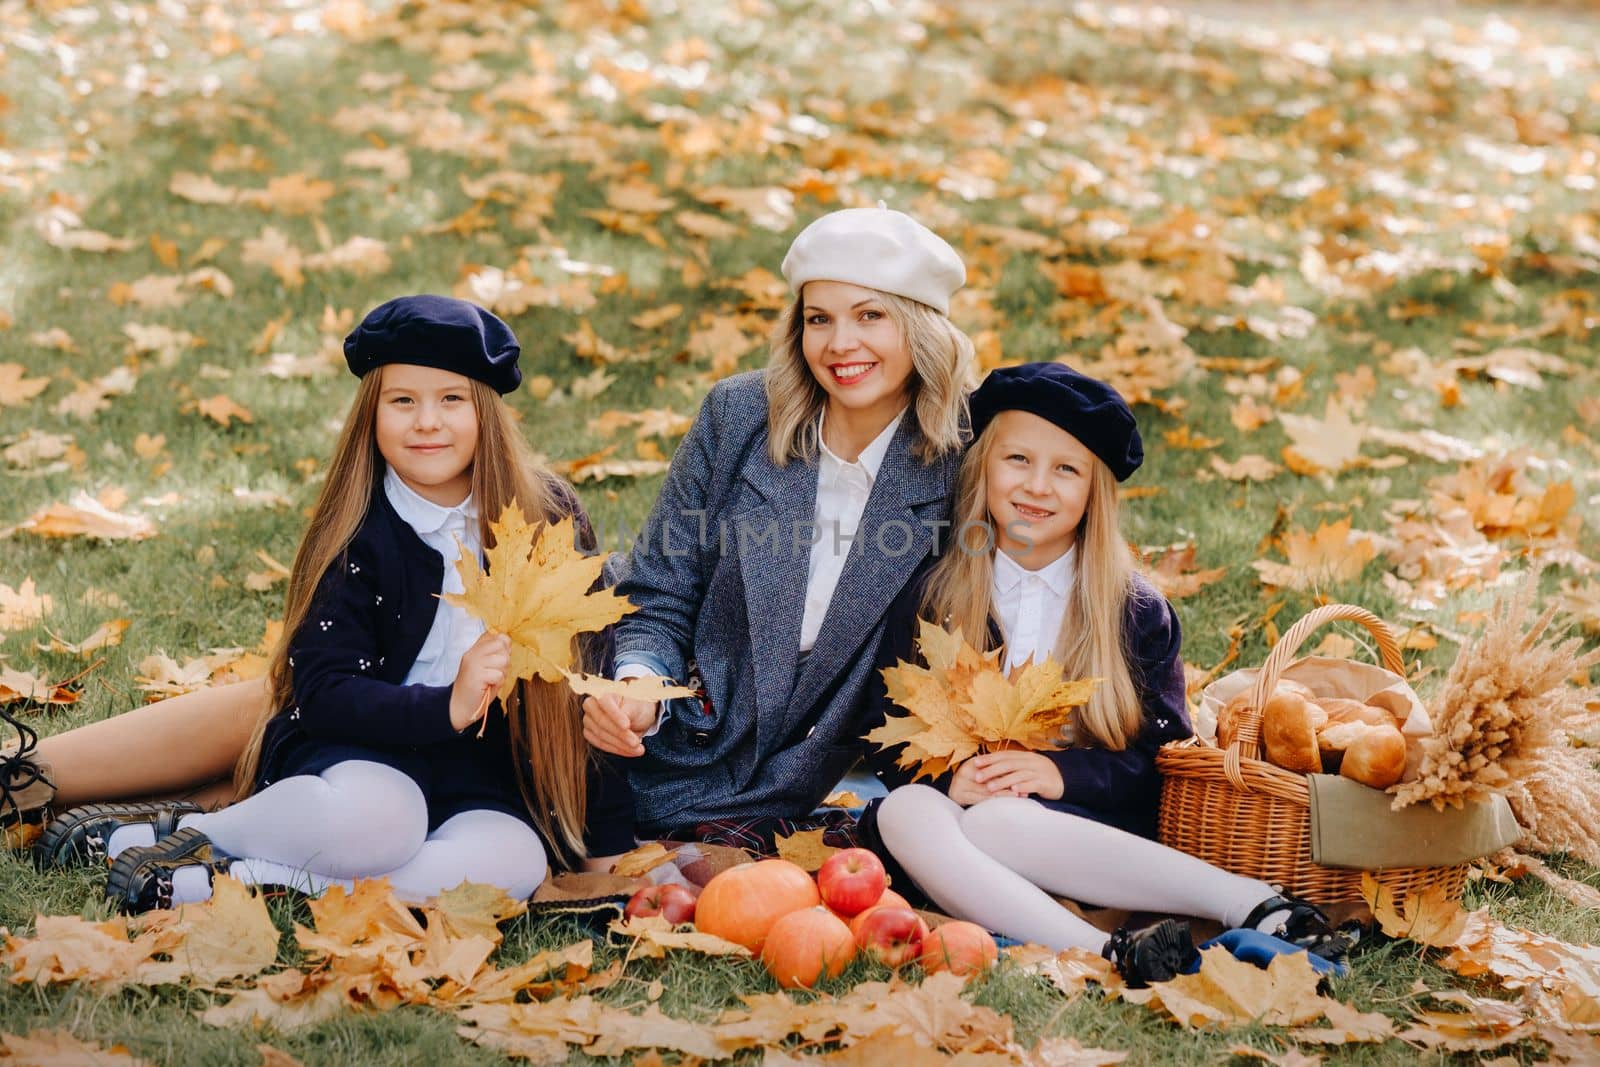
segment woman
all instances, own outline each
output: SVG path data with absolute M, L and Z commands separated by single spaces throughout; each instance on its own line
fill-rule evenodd
M 966 277 L 960 259 L 947 243 L 901 212 L 878 208 L 837 211 L 814 222 L 796 238 L 782 266 L 796 297 L 776 326 L 767 371 L 737 376 L 715 386 L 675 458 L 659 498 L 618 587 L 639 608 L 616 628 L 618 674 L 690 681 L 704 696 L 667 707 L 609 697 L 586 701 L 586 736 L 601 750 L 629 757 L 642 833 L 740 844 L 763 851 L 811 812 L 860 753 L 865 699 L 885 613 L 918 565 L 935 550 L 962 441 L 966 393 L 973 363 L 972 344 L 947 318 L 948 301 Z

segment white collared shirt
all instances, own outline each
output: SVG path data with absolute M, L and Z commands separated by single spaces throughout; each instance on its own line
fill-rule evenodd
M 856 462 L 846 462 L 830 450 L 822 438 L 823 419 L 819 416 L 818 435 L 820 454 L 816 500 L 813 520 L 819 533 L 818 540 L 811 547 L 799 647 L 804 653 L 813 647 L 842 574 L 876 477 L 905 412 L 901 411 L 861 453 Z
M 1005 669 L 1009 672 L 1030 658 L 1036 663 L 1054 655 L 1069 595 L 1076 579 L 1076 545 L 1059 558 L 1036 571 L 1027 570 L 1000 549 L 995 551 L 992 595 L 995 614 L 999 617 L 1006 644 Z
M 481 560 L 477 508 L 470 494 L 461 504 L 447 508 L 427 500 L 404 483 L 392 469 L 385 469 L 384 493 L 396 512 L 428 546 L 439 552 L 445 563 L 441 593 L 460 593 L 465 588 L 455 566 L 461 552 L 457 539 Z M 485 630 L 484 624 L 461 608 L 440 599 L 429 633 L 402 684 L 443 686 L 454 684 L 462 656 Z

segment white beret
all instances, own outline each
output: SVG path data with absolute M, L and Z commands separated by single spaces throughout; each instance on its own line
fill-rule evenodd
M 797 295 L 807 282 L 824 280 L 850 283 L 913 299 L 948 315 L 950 296 L 966 282 L 966 270 L 960 257 L 946 241 L 903 212 L 880 207 L 841 209 L 814 220 L 793 240 L 780 269 Z

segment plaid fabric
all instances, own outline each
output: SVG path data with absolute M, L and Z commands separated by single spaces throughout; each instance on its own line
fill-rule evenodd
M 710 821 L 678 828 L 662 836 L 673 840 L 701 842 L 743 849 L 762 857 L 776 856 L 776 837 L 786 837 L 798 832 L 824 830 L 823 842 L 831 847 L 848 848 L 861 846 L 855 817 L 845 810 L 836 809 L 800 818 L 763 817 L 743 820 L 726 819 Z

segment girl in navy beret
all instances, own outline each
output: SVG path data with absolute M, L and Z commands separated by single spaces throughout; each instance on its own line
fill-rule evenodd
M 1049 657 L 1063 666 L 1066 677 L 1101 679 L 1057 750 L 1006 750 L 973 756 L 931 785 L 903 783 L 863 818 L 866 840 L 875 836 L 920 890 L 947 912 L 1024 941 L 1102 951 L 1134 982 L 1165 980 L 1195 957 L 1187 925 L 1170 919 L 1141 930 L 1106 934 L 1057 904 L 1051 894 L 1101 906 L 1203 916 L 1237 927 L 1254 927 L 1328 954 L 1340 948 L 1324 916 L 1313 907 L 1154 842 L 1159 785 L 1154 755 L 1161 744 L 1189 736 L 1178 619 L 1165 598 L 1140 575 L 1118 524 L 1117 485 L 1141 465 L 1142 444 L 1131 410 L 1112 387 L 1055 362 L 993 371 L 971 398 L 973 440 L 960 469 L 949 544 L 891 608 L 879 668 L 915 658 L 913 642 L 919 618 L 958 628 L 981 649 L 998 649 L 1007 670 Z M 891 783 L 910 777 L 894 763 L 898 747 L 874 755 L 876 770 Z M 895 711 L 880 683 L 874 727 Z
M 570 487 L 535 462 L 500 395 L 518 386 L 518 344 L 508 327 L 491 313 L 462 300 L 424 296 L 393 300 L 372 311 L 346 340 L 346 361 L 361 380 L 292 568 L 286 597 L 284 633 L 268 670 L 271 714 L 257 714 L 235 776 L 244 801 L 211 813 L 187 803 L 100 805 L 74 809 L 51 823 L 35 848 L 45 865 L 92 857 L 114 861 L 107 891 L 113 904 L 131 912 L 206 899 L 219 870 L 248 883 L 286 885 L 312 892 L 357 878 L 387 876 L 402 899 L 421 900 L 466 881 L 497 885 L 516 897 L 528 897 L 544 878 L 550 857 L 564 865 L 633 847 L 632 802 L 624 775 L 590 758 L 575 699 L 564 685 L 523 681 L 504 710 L 494 706 L 482 732 L 483 697 L 506 677 L 510 644 L 438 594 L 462 590 L 455 559 L 493 543 L 488 523 L 513 501 L 538 520 L 575 519 L 581 541 L 594 536 Z

